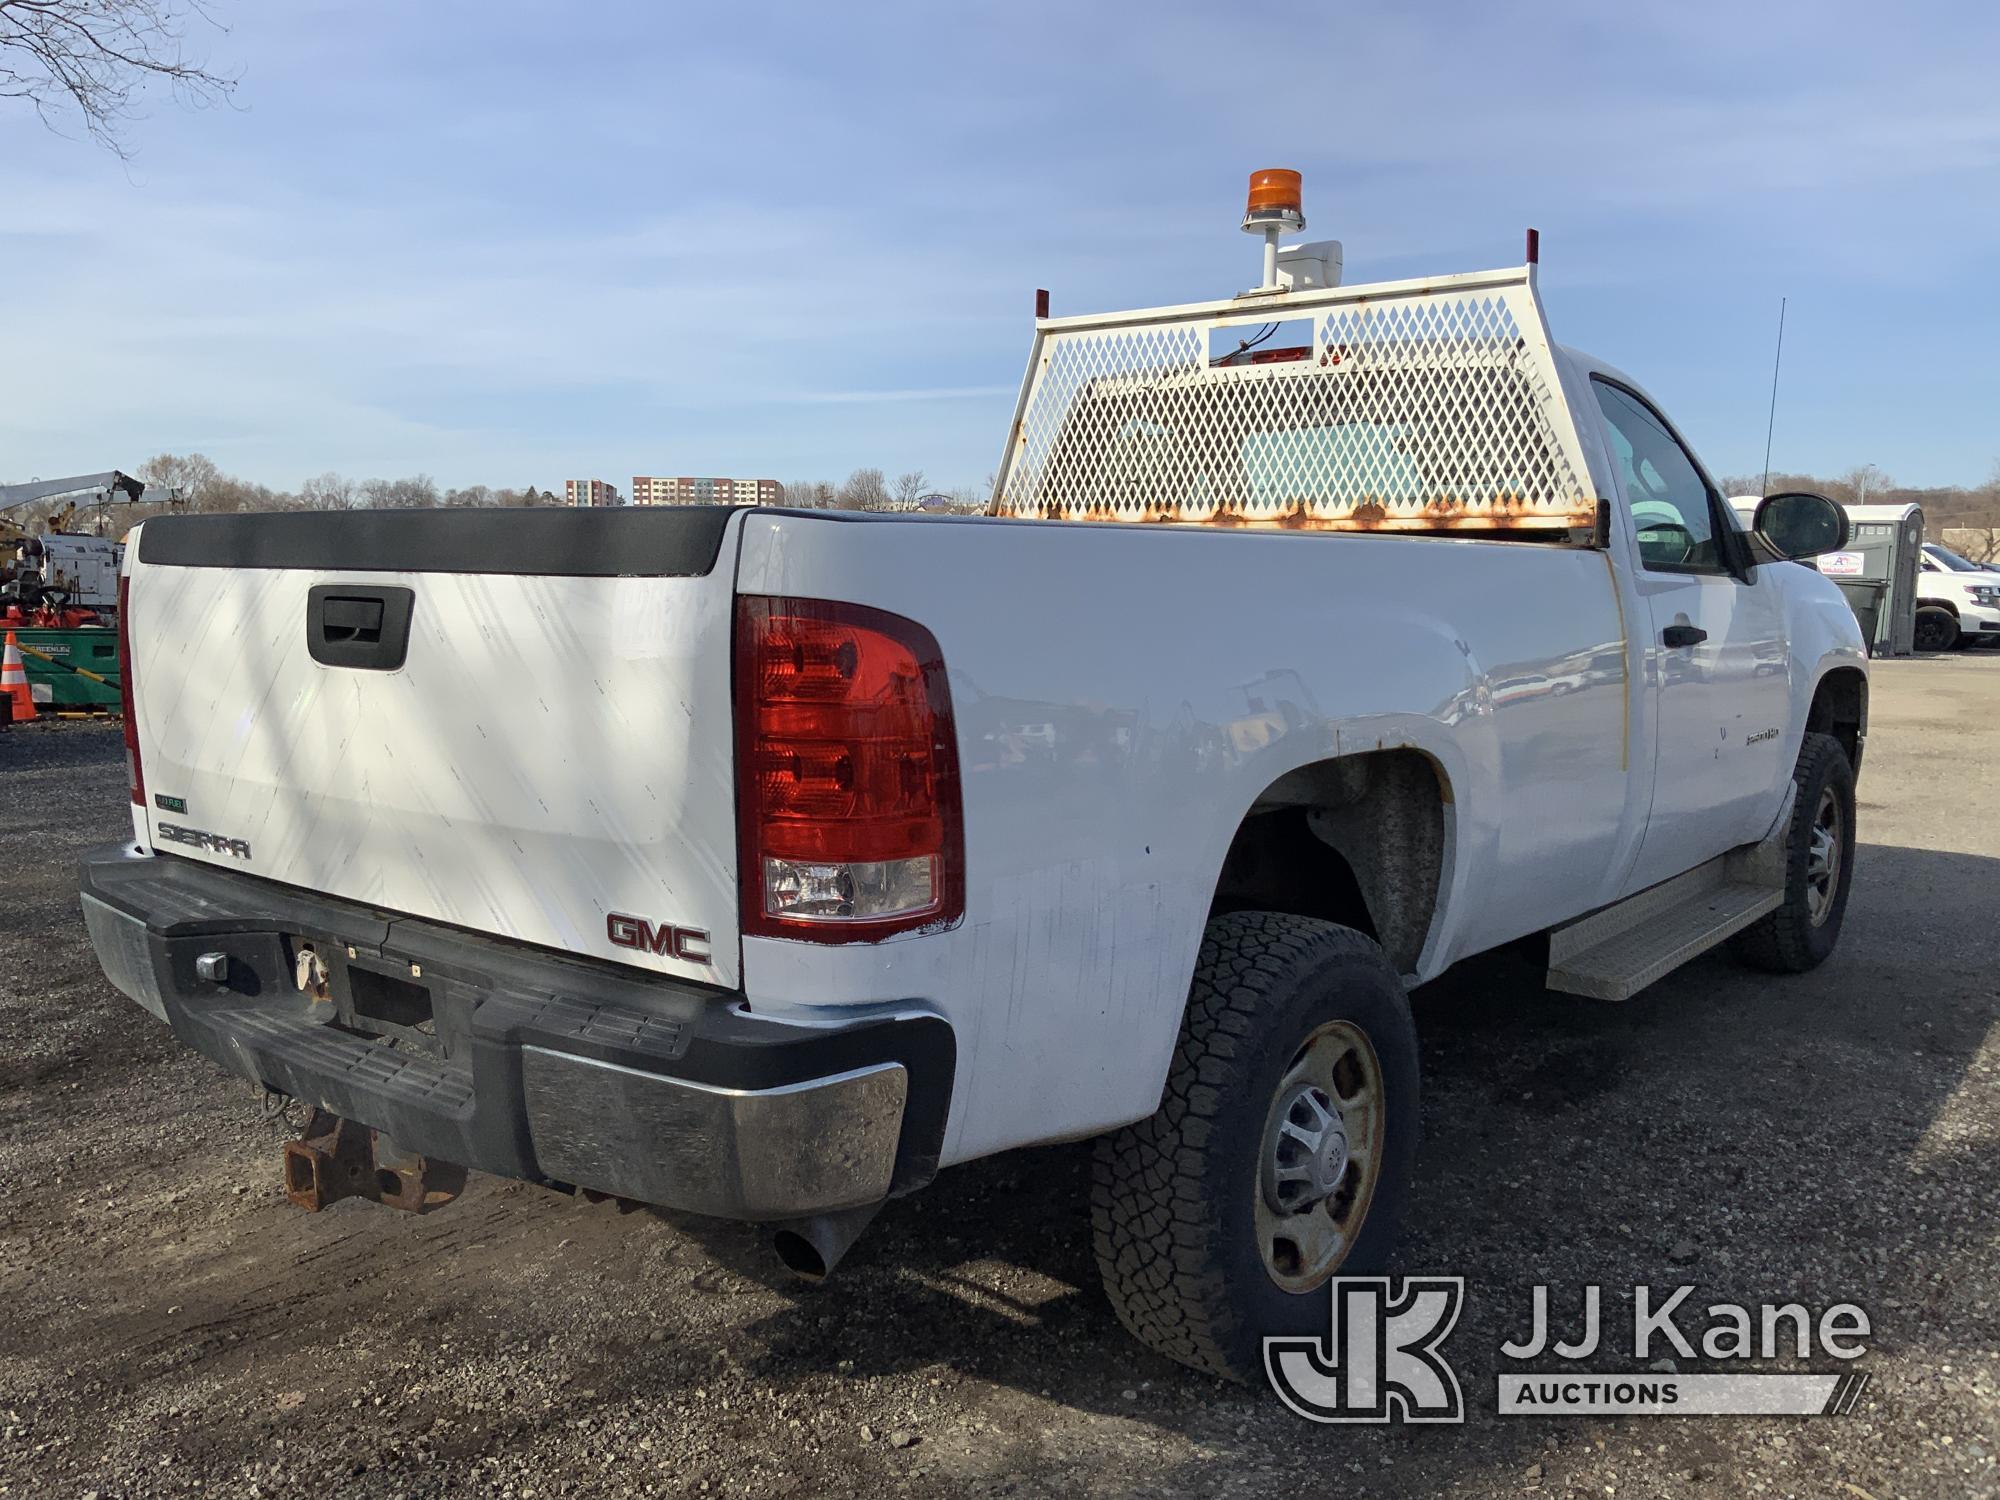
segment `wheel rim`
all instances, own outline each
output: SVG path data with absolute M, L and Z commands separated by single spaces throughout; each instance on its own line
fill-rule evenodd
M 1323 1284 L 1347 1257 L 1363 1223 L 1380 1176 L 1383 1152 L 1384 1092 L 1380 1063 L 1365 1033 L 1355 1024 L 1340 1020 L 1317 1029 L 1298 1050 L 1273 1093 L 1261 1145 L 1259 1179 L 1254 1196 L 1254 1224 L 1264 1265 L 1273 1282 L 1289 1292 L 1307 1292 Z
M 1818 927 L 1824 923 L 1832 909 L 1839 884 L 1844 855 L 1841 807 L 1833 789 L 1829 787 L 1822 791 L 1810 833 L 1806 872 L 1806 895 L 1808 915 L 1813 926 Z

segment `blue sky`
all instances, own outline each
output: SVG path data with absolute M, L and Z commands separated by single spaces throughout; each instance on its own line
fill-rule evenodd
M 1225 296 L 1254 280 L 1256 245 L 1235 229 L 1247 171 L 1278 164 L 1305 171 L 1310 235 L 1344 239 L 1349 281 L 1516 263 L 1524 225 L 1543 231 L 1543 289 L 1555 335 L 1621 365 L 1654 391 L 1718 472 L 1759 468 L 1778 297 L 1791 297 L 1774 466 L 1830 473 L 1871 462 L 1909 484 L 1980 483 L 2000 459 L 2000 6 L 1677 4 L 997 5 L 284 4 L 213 0 L 229 32 L 194 34 L 209 63 L 242 78 L 233 106 L 189 111 L 160 96 L 131 130 L 129 164 L 7 106 L 0 119 L 0 481 L 137 465 L 157 451 L 204 451 L 227 471 L 287 489 L 321 470 L 559 488 L 563 477 L 697 472 L 836 479 L 860 464 L 978 485 L 993 467 L 1025 355 L 1035 286 L 1065 312 Z

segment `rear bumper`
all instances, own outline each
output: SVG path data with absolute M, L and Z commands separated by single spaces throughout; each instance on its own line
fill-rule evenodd
M 947 1022 L 908 1004 L 866 1008 L 835 1026 L 790 1025 L 751 1015 L 740 996 L 386 914 L 196 862 L 117 848 L 91 854 L 82 867 L 82 910 L 102 966 L 115 987 L 169 1024 L 182 1041 L 237 1074 L 387 1133 L 401 1148 L 504 1176 L 564 1183 L 700 1213 L 751 1220 L 782 1219 L 868 1204 L 924 1184 L 935 1173 L 956 1060 Z M 331 998 L 317 1001 L 297 989 L 293 978 L 300 945 L 310 945 L 327 966 Z M 219 953 L 227 960 L 219 983 L 199 976 L 196 959 Z

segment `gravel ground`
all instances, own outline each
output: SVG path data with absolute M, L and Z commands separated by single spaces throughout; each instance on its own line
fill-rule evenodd
M 88 949 L 74 894 L 76 856 L 128 827 L 116 726 L 57 724 L 0 732 L 0 1494 L 17 1495 L 850 1494 L 1791 1495 L 1859 1500 L 2000 1495 L 2000 920 L 2000 653 L 1879 664 L 1860 815 L 1865 839 L 1841 951 L 1814 975 L 1772 982 L 1711 956 L 1621 1008 L 1545 994 L 1521 966 L 1490 960 L 1419 992 L 1428 1130 L 1402 1270 L 1466 1276 L 1469 1305 L 1448 1345 L 1471 1407 L 1464 1427 L 1312 1427 L 1268 1395 L 1194 1376 L 1133 1346 L 1112 1318 L 1089 1265 L 1084 1146 L 1027 1152 L 957 1170 L 885 1212 L 830 1284 L 789 1285 L 752 1229 L 590 1204 L 480 1176 L 452 1208 L 418 1219 L 351 1202 L 314 1217 L 287 1207 L 278 1185 L 280 1129 L 252 1096 L 108 988 Z M 1840 1419 L 1503 1419 L 1493 1414 L 1499 1342 L 1526 1329 L 1527 1287 L 1540 1281 L 1563 1309 L 1586 1282 L 1605 1286 L 1608 1329 L 1623 1318 L 1617 1288 L 1695 1283 L 1693 1301 L 1859 1301 L 1874 1319 L 1865 1399 Z M 1632 1368 L 1625 1329 L 1593 1366 Z

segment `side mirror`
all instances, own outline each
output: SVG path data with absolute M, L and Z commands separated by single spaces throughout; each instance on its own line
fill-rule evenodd
M 1827 497 L 1809 492 L 1786 492 L 1765 497 L 1756 508 L 1752 531 L 1781 559 L 1802 560 L 1843 549 L 1851 538 L 1851 525 L 1846 511 Z

